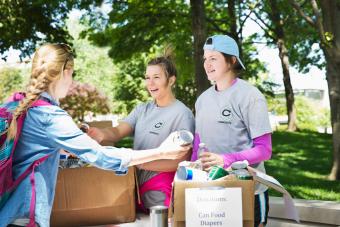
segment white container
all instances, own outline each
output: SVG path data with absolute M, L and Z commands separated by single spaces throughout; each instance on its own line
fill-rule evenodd
M 162 206 L 160 205 L 158 206 L 154 206 L 149 208 L 150 210 L 150 223 L 151 223 L 150 227 L 168 227 L 168 209 L 166 206 Z
M 205 171 L 197 169 L 184 166 L 179 166 L 178 170 L 177 171 L 177 178 L 181 180 L 196 181 L 207 181 L 208 177 L 208 175 Z

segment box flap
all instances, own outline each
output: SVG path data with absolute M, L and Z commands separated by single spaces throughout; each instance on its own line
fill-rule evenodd
M 274 178 L 249 166 L 248 167 L 249 172 L 251 172 L 255 181 L 265 185 L 283 194 L 285 205 L 285 213 L 286 218 L 294 220 L 299 223 L 299 215 L 297 210 L 294 204 L 294 202 L 291 196 L 287 190 Z

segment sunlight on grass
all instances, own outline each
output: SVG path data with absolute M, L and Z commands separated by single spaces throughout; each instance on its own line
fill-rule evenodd
M 273 152 L 271 160 L 265 162 L 267 173 L 277 179 L 295 198 L 321 200 L 331 200 L 340 201 L 340 182 L 327 180 L 327 177 L 330 172 L 332 165 L 332 144 L 331 135 L 322 134 L 314 132 L 287 132 L 279 131 L 273 133 Z M 270 195 L 281 196 L 280 194 L 270 190 Z

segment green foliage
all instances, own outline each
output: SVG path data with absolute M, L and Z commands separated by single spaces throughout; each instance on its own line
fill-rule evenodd
M 196 99 L 197 90 L 195 84 L 196 83 L 192 80 L 188 80 L 183 83 L 178 83 L 175 87 L 174 92 L 176 96 L 177 99 L 181 101 L 189 108 L 193 111 L 194 111 L 194 106 Z
M 275 30 L 275 24 L 269 19 L 271 14 L 279 13 L 280 21 L 280 25 L 282 26 L 284 34 L 284 42 L 288 51 L 289 61 L 290 64 L 295 66 L 300 72 L 307 73 L 311 66 L 317 66 L 322 69 L 324 66 L 323 54 L 320 48 L 314 48 L 314 45 L 318 44 L 318 35 L 315 29 L 308 24 L 305 20 L 302 20 L 300 16 L 292 6 L 283 0 L 276 1 L 279 12 L 274 12 L 273 13 L 268 1 L 266 0 L 257 5 L 254 12 L 254 20 L 261 25 L 263 32 L 254 35 L 257 41 L 265 41 L 268 45 L 277 48 L 278 35 L 283 35 L 281 34 L 277 34 Z M 312 8 L 304 3 L 306 12 L 312 12 Z M 254 3 L 259 1 L 251 1 Z
M 76 122 L 80 122 L 84 121 L 84 116 L 87 114 L 93 114 L 94 116 L 97 114 L 106 114 L 110 112 L 110 108 L 109 106 L 107 97 L 97 90 L 94 86 L 77 82 L 73 82 L 73 83 L 66 97 L 60 101 L 60 105 L 62 109 L 66 110 L 72 117 Z
M 0 69 L 0 102 L 3 102 L 7 98 L 15 91 L 19 91 L 23 90 L 23 78 L 22 73 L 20 69 L 8 67 L 3 67 L 5 68 Z
M 6 52 L 11 46 L 15 49 L 21 50 L 21 57 L 28 56 L 34 52 L 36 44 L 47 41 L 54 42 L 65 42 L 69 38 L 68 34 L 64 28 L 64 22 L 62 19 L 66 17 L 69 10 L 74 6 L 76 1 L 55 1 L 51 0 L 43 1 L 34 1 L 30 0 L 26 1 L 19 1 L 5 0 L 0 2 L 0 28 L 1 32 L 0 49 L 0 53 L 4 54 L 3 58 L 6 58 Z
M 268 111 L 271 112 L 275 113 L 277 115 L 286 115 L 287 113 L 286 107 L 285 100 L 281 99 L 283 98 L 278 98 L 274 96 L 275 97 L 271 97 L 267 98 L 268 107 Z
M 325 108 L 320 107 L 320 104 L 316 101 L 307 98 L 300 95 L 295 97 L 295 103 L 297 114 L 297 123 L 299 130 L 307 130 L 316 131 L 320 127 L 325 128 L 330 127 L 330 110 Z M 277 98 L 268 98 L 268 110 L 275 112 L 276 115 L 286 115 L 286 103 L 284 98 L 280 98 L 276 97 Z
M 129 113 L 137 104 L 141 102 L 145 102 L 148 98 L 148 93 L 145 88 L 144 83 L 145 62 L 146 58 L 144 55 L 134 55 L 130 60 L 128 64 L 124 62 L 116 64 L 116 68 L 117 67 L 115 80 L 113 84 L 113 88 L 115 91 L 114 113 L 126 114 Z
M 86 39 L 80 38 L 79 33 L 87 27 L 83 25 L 81 25 L 78 18 L 71 18 L 67 20 L 67 24 L 68 30 L 73 39 L 73 47 L 76 53 L 75 66 L 75 80 L 85 83 L 91 84 L 102 91 L 108 97 L 110 101 L 114 100 L 115 94 L 113 85 L 115 82 L 115 67 L 111 59 L 108 55 L 108 48 L 98 47 L 93 45 Z
M 332 142 L 331 135 L 312 132 L 290 132 L 276 131 L 273 135 L 273 152 L 271 160 L 265 162 L 267 173 L 273 176 L 296 198 L 318 200 L 327 200 L 340 201 L 340 185 L 338 181 L 331 181 L 327 179 L 327 177 L 333 164 L 328 160 L 332 160 Z M 270 195 L 280 195 L 276 192 L 270 190 Z
M 317 126 L 317 111 L 318 111 L 316 107 L 312 101 L 300 96 L 297 96 L 296 99 L 295 104 L 297 112 L 297 124 L 299 129 L 306 129 L 315 131 Z

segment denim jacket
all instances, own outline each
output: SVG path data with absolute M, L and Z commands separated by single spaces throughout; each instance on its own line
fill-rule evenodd
M 59 150 L 62 149 L 74 154 L 84 161 L 103 169 L 122 172 L 127 171 L 127 167 L 131 159 L 131 150 L 123 148 L 105 147 L 101 146 L 80 130 L 68 114 L 58 106 L 58 104 L 48 93 L 44 92 L 41 96 L 42 99 L 49 101 L 52 105 L 35 107 L 28 110 L 19 140 L 14 155 L 13 162 L 13 174 L 14 178 L 20 175 L 34 161 L 48 154 L 50 155 L 45 162 L 38 166 L 35 170 L 36 204 L 35 213 L 35 221 L 42 227 L 49 227 L 50 217 L 55 191 L 59 160 Z M 19 185 L 9 198 L 4 207 L 0 209 L 0 227 L 5 227 L 16 219 L 25 218 L 29 218 L 29 210 L 31 198 L 31 185 L 28 175 Z

